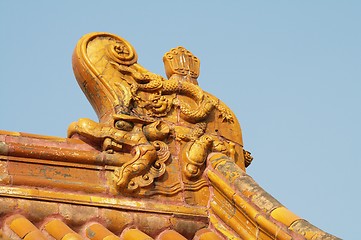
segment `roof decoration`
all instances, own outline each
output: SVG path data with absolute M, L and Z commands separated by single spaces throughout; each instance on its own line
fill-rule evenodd
M 107 33 L 90 33 L 81 38 L 74 51 L 73 66 L 76 79 L 98 116 L 99 121 L 82 118 L 68 126 L 68 138 L 51 137 L 24 133 L 0 131 L 0 230 L 4 239 L 168 239 L 337 239 L 294 214 L 261 188 L 245 171 L 253 159 L 249 152 L 244 150 L 241 129 L 236 116 L 222 101 L 201 89 L 197 82 L 200 72 L 200 60 L 184 47 L 172 48 L 163 58 L 167 79 L 146 69 L 139 64 L 137 53 L 131 44 L 121 37 Z

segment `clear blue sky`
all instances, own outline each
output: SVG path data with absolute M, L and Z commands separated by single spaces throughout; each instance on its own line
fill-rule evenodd
M 360 232 L 361 166 L 360 160 L 361 112 L 361 1 L 178 1 L 174 3 L 166 1 L 68 1 L 19 1 L 1 0 L 0 5 L 0 68 L 1 76 L 0 99 L 0 129 L 66 137 L 67 125 L 81 117 L 97 118 L 77 84 L 72 72 L 71 61 L 72 52 L 79 38 L 88 32 L 103 31 L 114 33 L 123 37 L 132 43 L 138 52 L 140 64 L 154 72 L 164 75 L 162 55 L 171 48 L 182 44 L 201 59 L 200 85 L 230 106 L 238 117 L 242 127 L 245 146 L 255 158 L 247 172 L 264 188 L 291 210 L 322 229 L 345 239 L 355 239 Z

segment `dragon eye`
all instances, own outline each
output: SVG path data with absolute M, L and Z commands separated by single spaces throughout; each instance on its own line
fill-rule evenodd
M 134 125 L 133 123 L 122 120 L 117 120 L 119 121 L 116 121 L 114 125 L 116 126 L 114 127 L 120 130 L 129 131 L 131 131 L 133 129 Z

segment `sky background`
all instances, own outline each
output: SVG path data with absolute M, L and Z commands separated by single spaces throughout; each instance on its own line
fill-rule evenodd
M 345 239 L 357 239 L 360 233 L 361 197 L 361 165 L 360 161 L 361 111 L 361 1 L 175 1 L 58 1 L 20 1 L 0 0 L 0 68 L 1 76 L 0 99 L 0 129 L 65 137 L 68 125 L 72 122 L 85 117 L 97 120 L 95 113 L 77 84 L 72 72 L 71 57 L 76 43 L 84 34 L 97 31 L 110 32 L 126 38 L 135 48 L 139 57 L 139 63 L 151 71 L 165 76 L 162 61 L 162 55 L 171 48 L 181 45 L 193 52 L 201 60 L 201 74 L 198 80 L 201 87 L 224 101 L 235 113 L 241 123 L 245 148 L 251 152 L 255 159 L 247 171 L 261 186 L 291 210 L 323 230 Z

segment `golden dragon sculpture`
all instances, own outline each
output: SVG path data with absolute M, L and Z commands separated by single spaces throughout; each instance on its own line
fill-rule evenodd
M 208 152 L 221 152 L 232 158 L 244 169 L 243 148 L 239 124 L 230 109 L 218 99 L 201 89 L 198 85 L 200 62 L 191 52 L 182 47 L 173 48 L 163 56 L 163 61 L 168 79 L 149 71 L 137 63 L 137 54 L 129 42 L 117 36 L 107 33 L 92 33 L 84 36 L 79 42 L 74 53 L 73 60 L 74 72 L 80 86 L 92 104 L 99 118 L 99 124 L 89 119 L 81 119 L 69 126 L 68 136 L 82 139 L 110 154 L 127 153 L 130 157 L 119 157 L 119 162 L 123 165 L 114 171 L 114 179 L 119 190 L 125 192 L 131 192 L 150 185 L 165 173 L 167 159 L 178 158 L 177 150 L 167 147 L 173 144 L 183 153 L 180 162 L 185 181 L 197 179 L 202 182 L 201 178 Z

